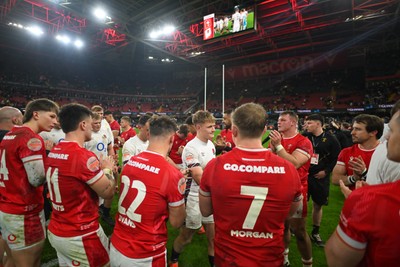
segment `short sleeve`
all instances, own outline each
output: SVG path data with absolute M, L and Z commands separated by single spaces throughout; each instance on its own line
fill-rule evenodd
M 173 172 L 170 172 L 170 180 L 167 192 L 167 197 L 168 205 L 171 207 L 176 207 L 180 206 L 184 204 L 184 193 L 186 189 L 186 180 L 180 172 L 178 171 L 173 170 Z
M 185 146 L 185 147 L 182 154 L 182 160 L 185 165 L 189 168 L 200 166 L 199 156 L 198 153 L 193 147 L 189 146 Z
M 31 135 L 24 138 L 20 138 L 18 146 L 19 146 L 18 153 L 19 158 L 25 163 L 34 160 L 44 160 L 45 154 L 46 153 L 43 139 L 38 135 L 37 136 Z
M 100 162 L 96 156 L 95 155 L 95 154 L 89 151 L 85 151 L 84 155 L 81 156 L 80 172 L 80 178 L 81 180 L 89 185 L 91 185 L 98 181 L 103 175 L 103 171 L 102 171 L 100 166 Z
M 361 189 L 359 189 L 351 193 L 347 200 L 345 201 L 344 206 L 340 215 L 340 221 L 338 226 L 336 230 L 341 239 L 348 245 L 356 249 L 365 249 L 367 245 L 367 236 L 365 235 L 365 231 L 368 227 L 368 214 L 374 213 L 370 209 L 371 205 L 369 204 L 367 199 L 365 198 Z
M 123 162 L 125 162 L 129 160 L 134 154 L 135 156 L 135 147 L 131 145 L 131 142 L 126 142 L 123 147 L 122 151 L 123 157 Z
M 296 150 L 297 150 L 305 155 L 309 158 L 310 158 L 313 153 L 313 148 L 311 143 L 309 139 L 308 138 L 304 138 L 301 142 L 299 142 L 297 147 Z
M 345 157 L 346 149 L 345 149 L 341 150 L 341 151 L 338 156 L 337 163 L 339 165 L 346 166 L 345 161 Z

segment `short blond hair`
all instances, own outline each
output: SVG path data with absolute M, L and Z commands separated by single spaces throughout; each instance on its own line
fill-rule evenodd
M 198 124 L 207 123 L 215 123 L 215 119 L 212 113 L 211 113 L 207 111 L 200 110 L 196 112 L 192 117 L 193 124 Z

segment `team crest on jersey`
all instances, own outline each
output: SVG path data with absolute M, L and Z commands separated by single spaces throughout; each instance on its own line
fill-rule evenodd
M 186 180 L 184 177 L 180 179 L 178 183 L 178 190 L 181 194 L 185 194 L 184 193 L 186 189 Z
M 27 143 L 27 147 L 32 151 L 39 151 L 42 147 L 42 141 L 41 143 L 40 139 L 36 138 L 31 138 Z
M 74 266 L 79 266 L 82 264 L 78 261 L 74 260 L 73 259 L 71 263 L 73 267 Z
M 11 234 L 9 236 L 8 234 L 8 239 L 11 243 L 12 242 L 16 241 L 17 237 L 15 235 Z
M 188 154 L 187 156 L 186 154 L 186 159 L 185 159 L 187 164 L 189 165 L 190 164 L 193 162 L 194 158 L 193 154 Z
M 100 166 L 100 162 L 98 160 L 95 156 L 90 157 L 87 161 L 87 168 L 91 171 L 93 172 L 99 170 Z

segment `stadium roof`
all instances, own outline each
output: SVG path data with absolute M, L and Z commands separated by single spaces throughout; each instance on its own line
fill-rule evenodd
M 63 33 L 80 36 L 86 43 L 86 52 L 96 58 L 124 62 L 144 61 L 150 56 L 168 57 L 179 61 L 190 62 L 201 66 L 231 62 L 232 64 L 265 60 L 314 53 L 335 53 L 351 49 L 362 49 L 366 47 L 388 45 L 399 42 L 400 38 L 399 20 L 400 0 L 276 0 L 254 1 L 200 0 L 162 0 L 158 1 L 136 0 L 123 0 L 103 1 L 102 6 L 107 10 L 109 18 L 105 21 L 99 22 L 93 17 L 94 1 L 82 0 L 2 0 L 0 19 L 0 47 L 21 50 L 31 49 L 9 25 L 9 22 L 26 25 L 34 22 L 44 28 L 47 34 L 52 35 Z M 220 14 L 228 14 L 236 5 L 247 6 L 255 5 L 256 17 L 256 30 L 203 41 L 203 16 L 211 13 Z M 167 24 L 174 24 L 178 30 L 171 36 L 154 39 L 149 38 L 149 31 Z M 42 48 L 41 53 L 57 53 L 58 49 Z

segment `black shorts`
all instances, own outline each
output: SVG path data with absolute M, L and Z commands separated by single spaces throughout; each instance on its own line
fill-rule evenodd
M 309 176 L 308 179 L 308 200 L 312 198 L 313 202 L 314 202 L 321 206 L 324 205 L 328 205 L 329 192 L 330 186 L 330 175 L 329 175 L 321 179 L 319 179 Z

